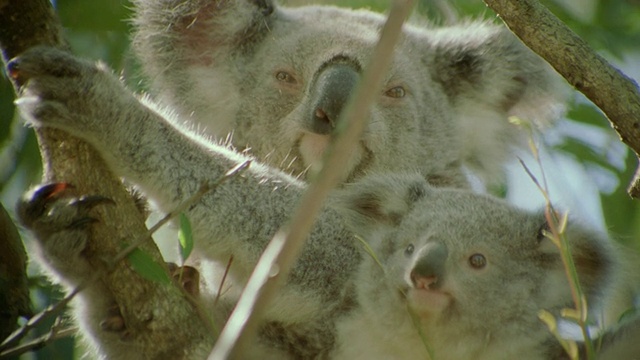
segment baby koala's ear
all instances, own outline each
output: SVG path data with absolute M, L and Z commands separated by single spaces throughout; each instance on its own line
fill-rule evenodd
M 616 290 L 614 285 L 623 274 L 619 272 L 622 260 L 620 250 L 608 236 L 600 231 L 592 228 L 574 218 L 569 217 L 567 224 L 562 235 L 562 240 L 567 242 L 575 266 L 582 290 L 587 296 L 587 300 L 596 308 L 600 301 L 605 301 L 610 290 Z M 540 226 L 537 237 L 539 252 L 546 255 L 550 254 L 556 257 L 559 265 L 560 263 L 561 251 L 551 238 L 553 236 L 544 214 L 540 211 L 537 215 L 537 220 Z
M 412 209 L 415 203 L 427 196 L 433 190 L 422 176 L 415 174 L 398 175 L 394 174 L 381 175 L 369 176 L 355 183 L 347 185 L 334 196 L 333 203 L 338 210 L 343 215 L 348 226 L 357 233 L 364 236 L 382 226 L 397 226 Z

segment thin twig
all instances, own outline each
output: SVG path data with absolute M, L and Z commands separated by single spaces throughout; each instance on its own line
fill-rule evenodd
M 223 294 L 223 287 L 226 281 L 226 279 L 229 273 L 231 265 L 233 261 L 233 256 L 232 254 L 229 258 L 228 262 L 219 285 L 218 289 L 214 302 L 214 308 L 218 303 L 220 298 Z
M 402 25 L 409 14 L 413 4 L 412 0 L 395 0 L 393 4 L 388 18 L 381 33 L 380 39 L 374 50 L 369 66 L 365 70 L 361 82 L 338 122 L 337 136 L 327 152 L 324 164 L 316 181 L 312 182 L 304 194 L 289 224 L 278 231 L 263 253 L 248 282 L 233 313 L 223 330 L 209 358 L 214 359 L 238 358 L 254 337 L 264 308 L 286 278 L 293 266 L 323 204 L 326 197 L 342 176 L 347 162 L 346 154 L 352 151 L 366 124 L 372 102 L 377 97 L 385 75 L 392 59 L 393 49 L 401 34 Z
M 78 330 L 76 326 L 61 328 L 58 326 L 54 325 L 47 334 L 41 336 L 36 339 L 7 350 L 0 353 L 0 359 L 14 359 L 18 356 L 28 352 L 40 349 L 52 342 L 60 339 L 73 336 Z
M 138 240 L 133 242 L 114 257 L 113 263 L 117 263 L 123 259 L 134 250 L 145 242 L 161 227 L 200 200 L 204 194 L 220 186 L 222 183 L 231 178 L 239 175 L 249 168 L 252 161 L 248 160 L 231 169 L 226 173 L 214 182 L 202 184 L 198 191 L 180 204 L 174 209 L 168 213 L 147 231 L 146 236 L 141 236 Z
M 565 233 L 567 218 L 566 214 L 560 219 L 558 213 L 554 208 L 550 198 L 544 168 L 540 158 L 538 149 L 534 147 L 533 152 L 543 178 L 544 186 L 538 180 L 523 161 L 519 159 L 522 166 L 541 192 L 545 200 L 545 218 L 548 224 L 551 233 L 546 235 L 554 244 L 558 248 L 565 272 L 569 285 L 577 316 L 571 316 L 572 320 L 576 321 L 581 329 L 586 347 L 587 359 L 593 359 L 594 349 L 589 333 L 587 321 L 588 309 L 585 296 L 580 283 L 577 271 Z M 559 338 L 558 339 L 568 352 L 572 349 L 565 347 L 566 343 L 570 341 Z M 569 353 L 570 357 L 578 355 Z M 554 334 L 557 338 L 559 334 Z
M 103 274 L 99 270 L 98 272 L 92 273 L 91 276 L 81 283 L 70 293 L 57 303 L 49 306 L 45 309 L 31 318 L 29 320 L 26 324 L 15 331 L 0 345 L 0 350 L 4 355 L 5 350 L 16 344 L 25 337 L 27 333 L 35 328 L 44 320 L 52 316 L 59 314 L 78 293 L 86 288 L 89 284 L 98 280 Z

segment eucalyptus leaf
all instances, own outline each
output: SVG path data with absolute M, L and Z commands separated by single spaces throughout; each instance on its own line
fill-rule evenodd
M 171 281 L 164 267 L 158 263 L 146 252 L 138 248 L 136 248 L 126 256 L 128 260 L 136 272 L 146 279 L 159 283 L 166 284 L 170 284 Z
M 191 224 L 188 218 L 184 213 L 180 213 L 180 226 L 178 236 L 179 236 L 180 252 L 181 258 L 183 262 L 187 260 L 191 253 L 193 249 L 193 240 Z

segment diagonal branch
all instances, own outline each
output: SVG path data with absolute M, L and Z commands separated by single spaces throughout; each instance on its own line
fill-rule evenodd
M 626 76 L 591 49 L 588 44 L 574 33 L 537 0 L 483 0 L 487 5 L 494 10 L 506 24 L 525 44 L 549 63 L 573 86 L 587 97 L 604 112 L 623 142 L 631 148 L 636 154 L 640 156 L 640 92 L 637 83 Z M 628 191 L 633 198 L 640 198 L 640 167 Z

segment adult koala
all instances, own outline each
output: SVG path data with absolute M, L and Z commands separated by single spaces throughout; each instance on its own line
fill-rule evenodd
M 134 46 L 160 102 L 178 113 L 181 120 L 196 125 L 215 138 L 224 139 L 231 133 L 232 144 L 239 149 L 247 148 L 262 161 L 297 175 L 317 166 L 339 115 L 370 57 L 384 20 L 382 15 L 363 10 L 350 10 L 327 6 L 281 7 L 268 0 L 236 1 L 162 1 L 134 0 L 136 9 Z M 350 157 L 347 181 L 352 181 L 363 174 L 384 171 L 417 170 L 434 185 L 465 186 L 467 181 L 461 171 L 464 164 L 488 180 L 499 178 L 501 163 L 516 137 L 506 118 L 513 114 L 525 119 L 543 121 L 555 114 L 562 89 L 557 78 L 545 63 L 517 40 L 507 29 L 483 22 L 466 22 L 458 25 L 439 28 L 406 25 L 383 89 L 372 109 L 369 124 L 355 152 Z
M 171 211 L 197 190 L 203 182 L 213 180 L 248 157 L 178 129 L 184 121 L 202 126 L 219 139 L 233 132 L 233 144 L 241 150 L 248 146 L 260 160 L 298 174 L 317 163 L 347 96 L 351 93 L 370 55 L 385 18 L 378 14 L 327 7 L 280 8 L 267 1 L 147 1 L 136 1 L 138 31 L 135 40 L 150 78 L 155 82 L 159 97 L 179 115 L 164 117 L 127 92 L 115 78 L 102 68 L 51 49 L 34 49 L 12 63 L 12 70 L 29 81 L 19 105 L 32 125 L 59 128 L 92 144 L 103 156 L 113 171 L 135 184 L 164 211 Z M 416 171 L 433 185 L 465 187 L 463 163 L 493 175 L 512 137 L 506 121 L 507 115 L 548 114 L 549 106 L 557 97 L 557 82 L 545 64 L 503 29 L 482 23 L 468 23 L 460 26 L 438 29 L 406 26 L 383 90 L 372 110 L 368 128 L 351 160 L 347 182 L 369 173 Z M 306 358 L 326 353 L 335 343 L 335 330 L 323 321 L 349 311 L 348 302 L 326 307 L 326 301 L 343 298 L 361 258 L 356 245 L 338 213 L 328 208 L 321 215 L 288 284 L 268 312 L 264 339 L 294 339 L 275 351 L 275 359 L 291 353 L 290 343 L 304 342 L 309 345 L 296 348 L 293 357 Z M 189 209 L 197 253 L 205 260 L 222 263 L 234 256 L 231 277 L 242 287 L 267 242 L 285 221 L 306 184 L 275 169 L 253 162 L 245 179 L 231 181 Z M 89 238 L 84 230 L 91 224 L 89 212 L 97 201 L 57 198 L 56 187 L 44 187 L 22 204 L 21 218 L 39 235 L 50 271 L 72 289 L 91 272 L 83 252 Z M 80 294 L 93 317 L 77 315 L 86 321 L 83 330 L 93 337 L 102 354 L 110 358 L 142 358 L 133 344 L 121 344 L 116 337 L 101 330 L 98 314 L 106 314 L 105 297 L 96 287 Z

